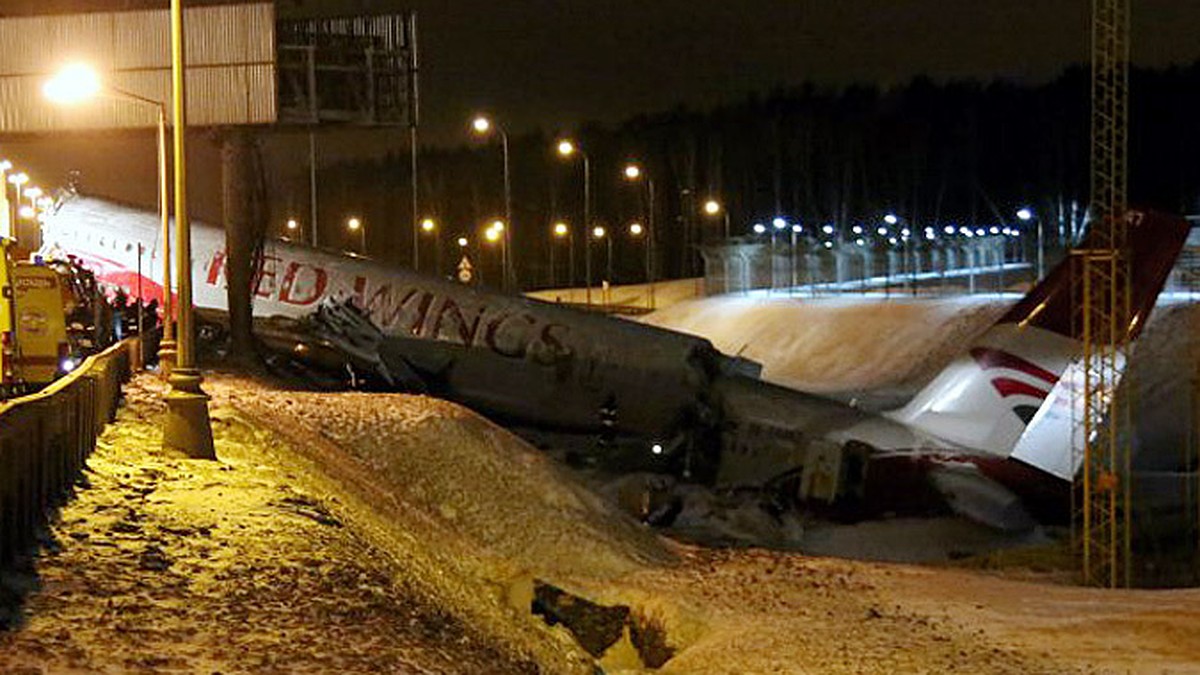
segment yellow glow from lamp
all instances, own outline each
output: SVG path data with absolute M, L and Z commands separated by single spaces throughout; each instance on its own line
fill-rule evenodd
M 100 77 L 92 67 L 82 63 L 74 63 L 64 67 L 53 77 L 45 82 L 43 86 L 43 94 L 53 102 L 64 105 L 70 105 L 77 104 L 95 97 L 102 89 Z

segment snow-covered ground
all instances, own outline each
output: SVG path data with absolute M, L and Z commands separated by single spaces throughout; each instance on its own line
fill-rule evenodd
M 90 465 L 89 484 L 63 512 L 27 592 L 24 624 L 0 633 L 0 670 L 53 671 L 592 673 L 641 672 L 649 664 L 665 673 L 914 672 L 1010 673 L 1100 671 L 1184 672 L 1200 655 L 1189 632 L 1200 619 L 1200 599 L 1195 591 L 1115 592 L 1012 581 L 967 571 L 863 563 L 760 550 L 710 550 L 674 544 L 621 515 L 530 446 L 467 410 L 422 396 L 295 393 L 255 381 L 217 376 L 207 382 L 214 401 L 218 462 L 183 460 L 156 451 L 161 384 L 140 380 Z M 531 612 L 534 585 L 545 582 L 574 593 L 559 608 L 567 616 L 586 601 L 629 610 L 618 642 L 589 656 L 562 625 L 550 627 Z
M 763 365 L 763 378 L 777 384 L 812 393 L 907 391 L 924 382 L 968 342 L 994 322 L 1018 296 L 975 295 L 950 298 L 918 298 L 875 295 L 846 295 L 816 298 L 719 296 L 687 300 L 640 318 L 647 323 L 707 338 L 722 352 L 751 359 Z

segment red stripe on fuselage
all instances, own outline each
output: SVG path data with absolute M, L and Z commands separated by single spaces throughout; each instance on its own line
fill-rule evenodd
M 983 347 L 975 347 L 969 353 L 984 370 L 995 368 L 1007 368 L 1024 373 L 1042 380 L 1053 385 L 1059 380 L 1057 375 L 1031 362 L 1010 353 L 995 349 Z
M 1049 392 L 1027 383 L 1010 378 L 1004 378 L 1002 377 L 992 380 L 993 385 L 1001 396 L 1005 398 L 1016 395 L 1025 395 L 1037 398 L 1042 401 L 1048 396 Z

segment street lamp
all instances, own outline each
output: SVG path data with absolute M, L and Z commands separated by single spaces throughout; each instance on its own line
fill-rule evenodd
M 648 281 L 650 286 L 649 293 L 649 305 L 652 310 L 655 306 L 655 280 L 653 260 L 655 244 L 655 190 L 652 178 L 638 163 L 628 163 L 623 171 L 625 179 L 631 181 L 637 181 L 644 180 L 646 184 L 648 197 L 646 245 L 647 249 L 647 255 L 652 262 L 649 266 Z
M 298 230 L 299 226 L 298 221 L 294 218 L 289 218 L 286 222 L 286 228 L 289 233 L 294 233 Z
M 777 287 L 776 276 L 776 240 L 777 234 L 788 227 L 788 223 L 786 219 L 782 217 L 775 217 L 772 221 L 772 225 L 770 243 L 770 262 L 771 284 L 772 293 Z
M 420 221 L 420 229 L 425 235 L 434 237 L 435 253 L 435 275 L 440 277 L 442 273 L 442 238 L 439 233 L 436 220 L 431 217 L 426 217 Z
M 554 238 L 559 240 L 566 239 L 568 242 L 568 286 L 573 286 L 575 282 L 574 255 L 574 239 L 573 232 L 567 224 L 561 221 L 554 224 L 552 231 Z M 556 285 L 555 245 L 552 240 L 550 251 L 551 277 L 551 286 Z
M 1027 207 L 1022 207 L 1017 212 L 1018 219 L 1026 223 L 1036 218 L 1037 234 L 1037 275 L 1039 280 L 1044 277 L 1044 250 L 1043 227 L 1041 219 L 1037 217 L 1034 211 Z
M 13 215 L 8 200 L 8 190 L 7 173 L 14 168 L 12 162 L 3 158 L 0 162 L 0 207 L 3 211 L 0 215 L 0 237 L 11 237 L 13 233 L 12 230 L 13 225 L 12 222 Z
M 501 261 L 501 267 L 504 271 L 505 254 L 504 239 L 504 234 L 505 230 L 501 221 L 495 221 L 484 231 L 484 239 L 486 243 L 494 245 L 498 244 Z
M 629 232 L 632 237 L 643 240 L 644 252 L 645 276 L 648 282 L 650 277 L 650 270 L 651 262 L 648 238 L 642 237 L 646 233 L 646 229 L 641 223 L 635 222 L 629 225 Z
M 182 0 L 171 0 L 170 9 L 172 71 L 172 96 L 174 156 L 176 247 L 176 277 L 178 281 L 178 339 L 177 363 L 169 379 L 171 390 L 165 397 L 167 407 L 162 444 L 166 448 L 184 451 L 191 458 L 215 459 L 207 396 L 202 389 L 202 375 L 195 363 L 193 321 L 191 236 L 187 205 L 186 146 L 187 119 L 183 15 Z
M 727 209 L 725 209 L 721 203 L 715 199 L 708 199 L 703 206 L 703 211 L 706 216 L 712 218 L 723 215 L 724 237 L 727 241 L 730 237 L 730 215 Z
M 590 228 L 591 218 L 590 158 L 574 141 L 567 139 L 561 139 L 557 144 L 556 149 L 559 156 L 565 159 L 569 159 L 578 154 L 581 158 L 583 166 L 583 215 L 582 228 Z M 573 260 L 574 256 L 573 249 L 573 236 L 569 252 L 571 257 L 570 271 L 571 283 L 574 284 Z M 590 305 L 591 301 L 590 297 L 591 287 L 589 282 L 585 291 L 585 302 Z
M 504 128 L 486 116 L 482 115 L 477 115 L 472 122 L 472 129 L 478 136 L 486 136 L 494 132 L 500 136 L 503 158 L 503 167 L 505 222 L 511 224 L 512 220 L 510 160 L 508 135 Z M 504 277 L 502 287 L 507 290 L 510 284 L 510 277 L 509 244 L 511 237 L 511 231 L 505 228 L 504 233 L 505 245 L 502 250 L 502 264 Z
M 798 236 L 803 232 L 803 228 L 801 224 L 797 223 L 790 226 L 791 233 L 791 289 L 788 293 L 795 292 L 798 286 L 798 263 L 797 259 L 798 253 Z
M 346 222 L 347 229 L 352 233 L 356 233 L 359 235 L 360 243 L 360 253 L 365 256 L 366 254 L 366 249 L 365 228 L 360 218 L 351 215 Z
M 12 233 L 14 236 L 18 235 L 17 219 L 25 217 L 20 214 L 21 208 L 21 197 L 24 185 L 28 183 L 30 179 L 26 173 L 19 172 L 12 175 L 8 176 L 8 183 L 15 186 L 15 199 L 12 205 L 12 213 L 11 217 L 13 221 L 11 225 L 13 229 Z
M 176 360 L 176 342 L 174 338 L 170 230 L 170 220 L 168 200 L 169 178 L 167 151 L 167 111 L 166 104 L 109 86 L 106 86 L 94 69 L 84 64 L 77 63 L 68 65 L 43 85 L 43 92 L 49 100 L 61 105 L 76 105 L 104 94 L 154 108 L 157 117 L 158 185 L 162 272 L 163 281 L 162 288 L 163 335 L 158 354 L 161 374 L 168 378 Z
M 606 283 L 611 287 L 613 280 L 613 249 L 612 238 L 607 236 L 608 234 L 606 228 L 602 226 L 596 226 L 591 231 L 592 237 L 598 241 L 605 241 L 607 250 L 606 273 Z M 605 304 L 608 304 L 608 298 L 606 294 L 605 299 Z

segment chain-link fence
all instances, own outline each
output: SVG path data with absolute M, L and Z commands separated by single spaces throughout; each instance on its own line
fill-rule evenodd
M 1015 283 L 1029 280 L 1034 270 L 1013 238 L 1004 235 L 920 243 L 912 241 L 890 246 L 871 246 L 854 242 L 799 242 L 787 237 L 736 240 L 702 249 L 705 266 L 705 290 L 707 294 L 744 293 L 754 291 L 805 294 L 880 292 L 938 293 L 997 292 L 1007 289 Z

